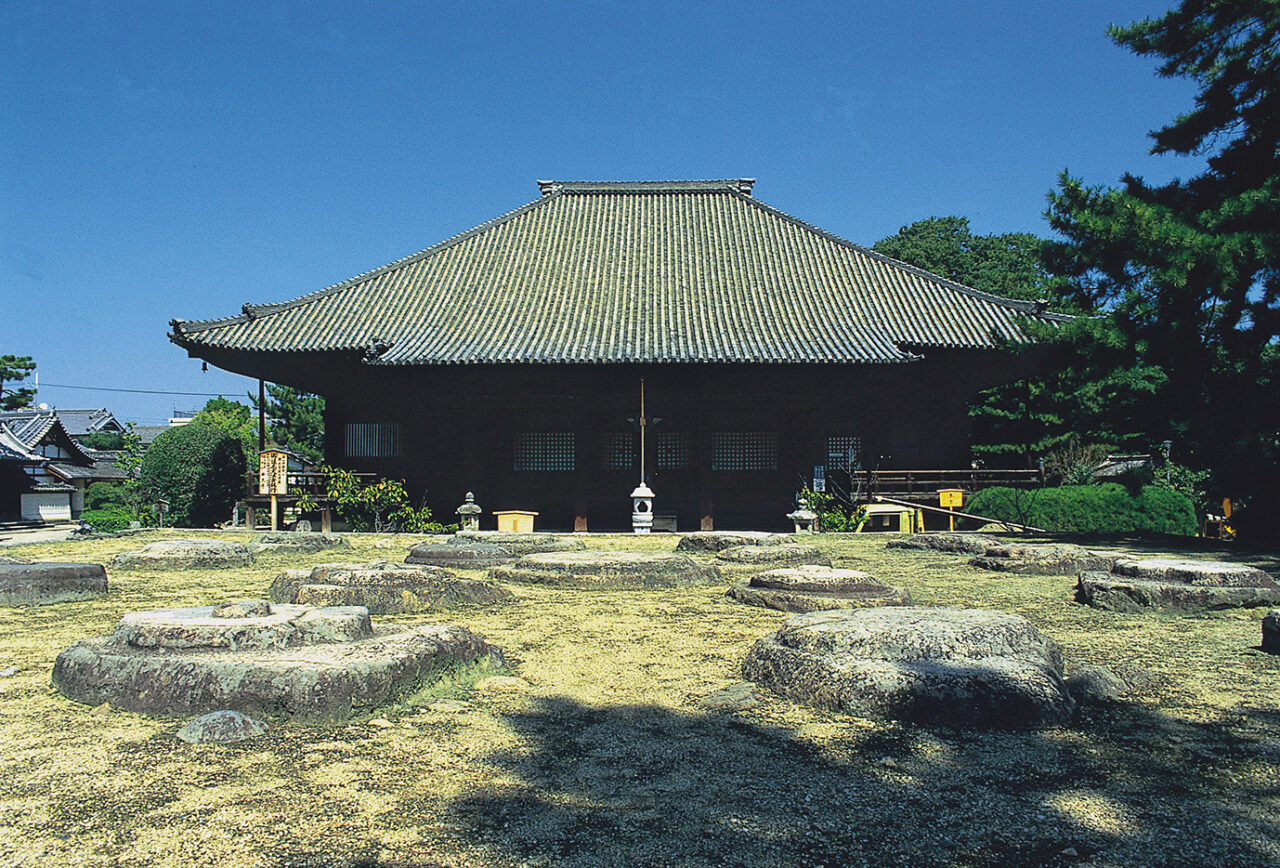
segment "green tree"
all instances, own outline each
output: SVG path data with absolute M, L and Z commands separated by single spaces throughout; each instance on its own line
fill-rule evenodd
M 146 450 L 139 435 L 135 431 L 135 423 L 129 422 L 126 426 L 126 430 L 121 436 L 121 447 L 120 454 L 116 460 L 116 465 L 122 469 L 126 475 L 120 484 L 123 490 L 125 503 L 134 516 L 139 516 L 143 494 L 140 477 L 142 461 Z
M 1155 186 L 1134 175 L 1125 175 L 1118 187 L 1091 187 L 1064 173 L 1050 199 L 1049 223 L 1065 239 L 1047 249 L 1050 269 L 1070 279 L 1080 303 L 1108 310 L 1128 347 L 1167 378 L 1152 407 L 1152 440 L 1171 439 L 1182 462 L 1212 469 L 1219 485 L 1232 495 L 1275 489 L 1280 456 L 1277 337 L 1280 333 L 1280 4 L 1272 0 L 1185 0 L 1162 17 L 1111 29 L 1110 38 L 1138 54 L 1158 59 L 1161 76 L 1190 78 L 1200 87 L 1193 108 L 1153 134 L 1152 152 L 1205 156 L 1206 169 L 1192 178 Z
M 95 431 L 80 438 L 80 444 L 85 447 L 96 450 L 115 451 L 123 449 L 123 433 L 114 431 Z
M 298 390 L 288 386 L 266 384 L 266 413 L 271 422 L 268 434 L 275 444 L 299 453 L 309 461 L 317 463 L 324 457 L 324 432 L 323 415 L 325 404 L 323 397 Z M 250 395 L 255 409 L 258 401 Z
M 1062 304 L 1061 283 L 1049 274 L 1044 265 L 1042 251 L 1045 241 L 1029 233 L 1013 233 L 980 236 L 972 234 L 968 218 L 950 216 L 928 218 L 903 227 L 894 235 L 880 240 L 873 245 L 873 250 L 966 286 L 1008 298 L 1028 300 L 1046 299 Z
M 1034 345 L 1008 345 L 1004 347 L 1030 375 L 1011 383 L 983 391 L 969 405 L 974 422 L 973 451 L 989 463 L 1030 466 L 1047 453 L 1077 439 L 1113 448 L 1147 445 L 1143 419 L 1151 396 L 1163 379 L 1162 373 L 1143 364 L 1108 319 L 1085 316 L 1056 328 L 1025 321 L 1024 328 L 1035 341 Z M 872 249 L 969 287 L 1010 298 L 1045 300 L 1053 310 L 1083 314 L 1068 283 L 1049 274 L 1044 257 L 1046 241 L 1028 233 L 974 236 L 966 218 L 954 216 L 921 220 L 876 243 Z
M 127 506 L 124 495 L 124 489 L 117 483 L 106 481 L 97 481 L 89 485 L 86 490 L 84 499 L 85 509 L 92 510 L 122 508 Z
M 170 503 L 168 521 L 177 526 L 208 527 L 229 519 L 234 502 L 244 494 L 246 462 L 242 445 L 235 435 L 198 417 L 185 425 L 169 429 L 157 436 L 143 456 L 140 469 L 140 482 L 148 500 L 165 499 Z
M 219 396 L 209 400 L 194 418 L 224 432 L 235 439 L 240 444 L 248 467 L 256 470 L 258 457 L 258 426 L 255 414 L 248 405 Z
M 34 389 L 26 388 L 5 388 L 6 382 L 18 382 L 23 380 L 37 368 L 31 357 L 6 354 L 0 356 L 0 410 L 14 410 L 30 406 L 33 402 L 36 393 Z

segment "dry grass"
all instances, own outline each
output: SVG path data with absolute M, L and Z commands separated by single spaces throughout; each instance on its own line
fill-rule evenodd
M 334 560 L 334 555 L 262 557 L 251 570 L 114 573 L 104 601 L 0 610 L 0 669 L 16 665 L 18 674 L 0 679 L 0 865 L 188 866 L 701 865 L 1279 865 L 1280 659 L 1259 652 L 1259 612 L 1186 617 L 1108 614 L 1073 605 L 1069 577 L 1024 578 L 973 570 L 958 556 L 886 552 L 882 535 L 817 540 L 836 561 L 905 585 L 922 605 L 986 607 L 1020 613 L 1063 643 L 1070 660 L 1145 666 L 1164 685 L 1144 699 L 1088 708 L 1071 728 L 997 734 L 905 727 L 804 708 L 766 694 L 756 707 L 722 716 L 701 711 L 695 700 L 738 681 L 737 667 L 749 645 L 786 616 L 731 603 L 720 588 L 608 592 L 520 586 L 512 604 L 457 613 L 453 619 L 504 647 L 516 678 L 472 686 L 466 673 L 370 720 L 317 729 L 277 720 L 266 736 L 227 747 L 191 747 L 174 737 L 180 722 L 78 707 L 49 687 L 49 673 L 57 651 L 81 637 L 108 633 L 123 612 L 263 595 L 276 570 Z M 101 560 L 142 542 L 132 538 L 23 548 L 32 559 Z M 370 538 L 338 560 L 399 560 L 416 538 Z M 671 536 L 591 538 L 592 547 L 670 550 Z M 1230 553 L 1274 570 L 1275 555 Z

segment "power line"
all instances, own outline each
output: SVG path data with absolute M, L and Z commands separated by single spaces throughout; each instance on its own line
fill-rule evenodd
M 181 391 L 148 390 L 84 386 L 74 385 L 56 384 L 41 382 L 38 387 L 48 387 L 96 391 L 147 394 L 214 397 L 224 397 L 227 392 L 213 393 L 185 392 Z

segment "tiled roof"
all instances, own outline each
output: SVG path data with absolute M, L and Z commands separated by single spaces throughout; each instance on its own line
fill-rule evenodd
M 77 463 L 84 465 L 92 464 L 92 460 L 70 436 L 53 410 L 24 409 L 20 410 L 0 412 L 0 430 L 6 431 L 11 437 L 29 450 L 33 450 L 43 441 L 55 442 L 65 451 L 70 453 Z
M 31 452 L 24 442 L 14 436 L 3 423 L 0 423 L 0 460 L 13 461 L 19 461 L 25 463 L 36 463 L 43 464 L 46 460 L 41 456 Z
M 914 350 L 933 347 L 989 348 L 999 339 L 1024 340 L 1020 317 L 1056 323 L 1067 319 L 1032 303 L 1005 299 L 967 288 L 863 248 L 800 221 L 751 197 L 749 179 L 725 181 L 661 182 L 538 182 L 544 195 L 525 206 L 407 258 L 290 302 L 245 307 L 239 316 L 200 322 L 173 321 L 170 339 L 198 355 L 201 348 L 279 352 L 339 350 L 364 352 L 368 363 L 386 365 L 509 363 L 723 362 L 895 362 L 915 359 Z
M 93 475 L 95 479 L 128 479 L 128 473 L 116 463 L 124 453 L 120 450 L 96 450 L 84 448 L 85 453 L 93 462 Z
M 99 431 L 124 431 L 124 426 L 120 424 L 109 410 L 103 409 L 58 409 L 54 411 L 68 433 L 74 437 L 84 436 Z
M 53 474 L 64 480 L 81 479 L 95 479 L 100 478 L 93 466 L 80 466 L 62 462 L 51 461 L 47 467 Z
M 147 446 L 160 434 L 168 430 L 171 427 L 167 425 L 135 425 L 131 432 L 138 436 L 142 445 Z
M 28 447 L 33 447 L 43 439 L 58 422 L 56 415 L 50 410 L 20 410 L 0 412 L 0 423 L 17 439 Z
M 32 490 L 38 493 L 51 493 L 72 492 L 76 491 L 75 487 L 67 483 L 42 481 L 34 484 Z

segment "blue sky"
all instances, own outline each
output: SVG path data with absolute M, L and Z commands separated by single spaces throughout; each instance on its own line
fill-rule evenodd
M 1064 168 L 1094 184 L 1113 183 L 1127 170 L 1158 181 L 1195 172 L 1193 160 L 1149 156 L 1147 133 L 1191 106 L 1192 84 L 1155 77 L 1153 64 L 1110 43 L 1105 27 L 1163 13 L 1169 2 L 648 3 L 432 2 L 179 4 L 126 2 L 9 3 L 0 10 L 0 352 L 34 356 L 41 372 L 39 400 L 62 408 L 107 406 L 122 419 L 158 424 L 178 409 L 198 409 L 205 397 L 75 389 L 70 386 L 244 395 L 255 382 L 200 365 L 166 340 L 167 321 L 234 315 L 242 305 L 290 299 L 399 258 L 537 198 L 537 178 L 606 180 L 755 177 L 757 198 L 866 246 L 919 218 L 968 216 L 976 232 L 1047 231 L 1044 198 Z

